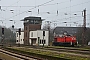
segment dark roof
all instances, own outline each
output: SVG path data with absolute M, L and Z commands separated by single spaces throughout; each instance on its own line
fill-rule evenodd
M 23 19 L 19 21 L 31 20 L 40 20 L 44 21 L 46 19 L 41 19 L 41 17 L 29 16 L 30 17 L 26 17 Z
M 24 20 L 41 20 L 41 17 L 40 17 L 28 16 L 30 17 L 25 17 Z
M 71 35 L 76 33 L 77 31 L 82 29 L 82 27 L 56 27 L 54 30 L 55 33 L 58 34 L 64 34 L 62 33 L 66 32 Z

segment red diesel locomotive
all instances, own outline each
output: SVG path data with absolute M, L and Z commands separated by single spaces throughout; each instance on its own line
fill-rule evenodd
M 76 36 L 65 35 L 63 36 L 55 36 L 54 39 L 53 45 L 58 46 L 74 46 L 76 43 Z

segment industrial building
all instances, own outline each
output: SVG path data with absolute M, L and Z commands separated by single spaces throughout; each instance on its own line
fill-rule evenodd
M 41 30 L 42 21 L 41 17 L 37 17 L 29 16 L 30 17 L 25 17 L 23 21 L 24 21 L 24 43 L 25 45 L 29 45 L 29 32 L 32 31 L 37 30 Z
M 26 17 L 21 21 L 24 21 L 24 31 L 21 31 L 21 32 L 20 36 L 18 30 L 16 33 L 16 44 L 20 44 L 31 45 L 44 45 L 42 44 L 47 45 L 48 45 L 48 43 L 49 31 L 45 31 L 46 30 L 41 30 L 42 21 L 41 17 L 37 17 L 29 16 L 31 17 Z M 44 31 L 45 34 L 43 37 L 43 31 Z M 40 40 L 40 41 L 39 42 L 39 40 Z

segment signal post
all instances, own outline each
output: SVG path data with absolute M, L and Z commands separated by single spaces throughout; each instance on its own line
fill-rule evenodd
M 18 31 L 19 35 L 19 42 L 18 46 L 20 46 L 20 37 L 21 33 L 21 29 L 20 27 Z
M 4 38 L 4 28 L 2 28 L 2 38 L 1 43 L 3 46 Z

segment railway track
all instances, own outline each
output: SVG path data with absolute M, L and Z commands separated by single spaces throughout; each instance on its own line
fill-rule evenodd
M 46 48 L 48 47 L 44 48 L 38 47 L 40 48 L 34 47 L 30 47 L 33 48 L 41 49 L 54 51 L 63 52 L 68 52 L 72 53 L 83 54 L 90 55 L 90 50 L 77 48 L 69 47 L 64 47 L 56 48 L 50 47 Z
M 32 50 L 33 49 L 38 50 L 43 52 L 47 51 L 45 52 L 49 51 L 47 52 L 53 52 L 52 55 L 53 53 L 58 54 L 64 54 L 70 56 L 75 56 L 85 58 L 90 58 L 90 51 L 88 50 L 81 50 L 77 48 L 75 48 L 75 49 L 71 47 L 65 48 L 52 48 L 48 47 L 50 48 L 44 47 L 29 47 L 24 49 L 26 49 L 30 50 L 28 49 Z M 24 48 L 23 46 L 22 48 Z
M 86 49 L 78 49 L 78 48 L 72 48 L 72 47 L 68 47 L 68 48 L 62 48 L 62 47 L 61 48 L 53 48 L 53 47 L 48 47 L 48 48 L 47 47 L 42 48 L 42 47 L 28 47 L 24 49 L 35 49 L 35 50 L 41 50 L 41 51 L 52 51 L 52 52 L 55 52 L 56 54 L 59 54 L 62 53 L 62 54 L 64 53 L 68 55 L 68 54 L 73 56 L 80 56 L 80 57 L 90 58 L 90 50 L 86 50 Z M 41 58 L 34 57 L 29 55 L 23 54 L 22 53 L 19 53 L 11 50 L 4 49 L 2 48 L 2 49 L 0 49 L 0 52 L 3 52 L 4 53 L 24 60 L 46 60 Z M 20 47 L 16 47 L 16 48 L 20 48 Z M 7 53 L 7 51 L 11 53 Z M 24 48 L 24 47 L 21 47 L 21 48 Z M 15 55 L 15 54 L 18 54 L 18 55 Z M 14 55 L 12 55 L 13 53 Z M 9 54 L 12 53 L 12 54 Z M 5 50 L 3 51 L 3 50 Z M 15 56 L 14 55 L 15 55 Z M 19 56 L 18 56 L 19 55 Z M 21 55 L 21 56 L 20 56 Z
M 77 53 L 90 55 L 90 50 L 83 50 L 72 48 L 43 48 L 46 50 L 50 50 L 62 52 L 66 52 Z
M 0 53 L 1 52 L 7 55 L 17 58 L 21 60 L 43 60 L 41 58 L 29 56 L 24 54 L 13 52 L 15 51 L 4 50 L 6 49 L 0 49 Z

